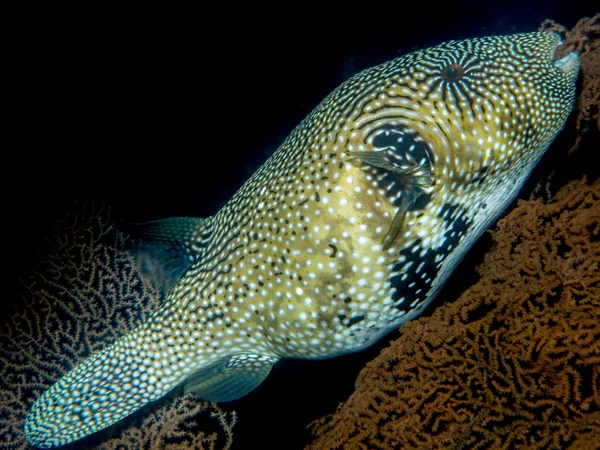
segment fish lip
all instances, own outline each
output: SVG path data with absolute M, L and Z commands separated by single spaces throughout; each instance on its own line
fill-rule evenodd
M 559 70 L 564 71 L 568 69 L 572 66 L 578 63 L 579 58 L 577 52 L 570 52 L 569 54 L 562 58 L 553 62 L 554 67 L 558 68 Z
M 556 53 L 559 46 L 564 44 L 563 40 L 556 34 L 557 39 L 555 40 L 555 44 L 552 49 L 551 54 L 551 58 L 550 60 L 553 66 L 562 71 L 568 70 L 571 66 L 578 64 L 579 59 L 579 55 L 575 52 L 571 52 L 567 55 L 557 60 L 555 58 Z

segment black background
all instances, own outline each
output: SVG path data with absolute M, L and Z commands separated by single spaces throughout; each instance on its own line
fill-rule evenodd
M 136 222 L 172 216 L 208 216 L 214 214 L 267 158 L 303 118 L 334 88 L 357 72 L 400 55 L 447 40 L 536 30 L 542 21 L 549 17 L 570 28 L 582 17 L 598 12 L 590 2 L 458 2 L 434 4 L 427 2 L 365 2 L 352 6 L 349 2 L 329 11 L 310 5 L 279 3 L 261 11 L 253 5 L 226 4 L 191 10 L 144 10 L 29 11 L 16 18 L 15 32 L 9 37 L 4 69 L 11 81 L 4 86 L 11 100 L 3 153 L 5 215 L 11 274 L 18 277 L 34 263 L 36 244 L 68 207 L 76 189 L 95 185 L 120 222 Z M 373 348 L 361 353 L 328 361 L 285 361 L 278 364 L 264 384 L 243 399 L 223 406 L 239 412 L 234 448 L 299 448 L 308 441 L 307 423 L 331 411 L 353 391 L 357 372 L 398 334 L 394 333 Z M 492 241 L 485 235 L 436 302 L 451 301 L 476 279 L 473 268 Z M 549 152 L 525 189 L 531 191 L 537 178 L 559 167 L 578 176 L 577 159 L 565 160 L 564 152 Z M 564 132 L 574 134 L 572 122 Z M 13 300 L 3 302 L 9 309 Z

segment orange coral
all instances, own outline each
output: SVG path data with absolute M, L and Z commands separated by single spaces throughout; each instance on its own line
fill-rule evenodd
M 493 234 L 494 247 L 478 270 L 481 278 L 454 303 L 439 306 L 432 316 L 407 323 L 401 329 L 401 337 L 395 341 L 361 372 L 353 395 L 334 413 L 313 423 L 312 430 L 315 440 L 308 448 L 320 449 L 355 448 L 563 448 L 595 448 L 600 434 L 600 181 L 579 180 L 567 184 L 551 200 L 537 199 L 520 201 L 518 207 L 499 223 Z M 580 136 L 584 136 L 594 120 L 598 121 L 599 77 L 599 15 L 582 20 L 566 37 L 566 48 L 582 52 L 583 89 L 579 99 L 577 125 Z M 547 22 L 542 28 L 565 33 L 556 24 Z M 571 148 L 580 145 L 580 137 Z
M 401 329 L 403 335 L 360 373 L 355 392 L 339 411 L 315 424 L 314 433 L 317 438 L 310 448 L 508 448 L 519 446 L 544 449 L 561 448 L 600 435 L 600 181 L 588 186 L 583 180 L 564 187 L 550 203 L 537 200 L 524 201 L 506 218 L 500 222 L 494 234 L 495 247 L 478 270 L 482 278 L 456 302 L 439 307 L 432 317 L 409 322 Z
M 35 399 L 77 363 L 129 331 L 148 318 L 161 301 L 161 293 L 141 276 L 131 256 L 124 248 L 124 242 L 113 226 L 108 212 L 97 199 L 82 197 L 68 215 L 56 225 L 54 235 L 47 248 L 40 253 L 41 259 L 34 273 L 21 281 L 23 305 L 0 323 L 0 442 L 4 448 L 15 449 L 31 448 L 24 438 L 23 430 L 24 419 Z M 229 415 L 212 404 L 199 401 L 196 397 L 188 395 L 166 404 L 154 411 L 143 421 L 129 421 L 129 428 L 123 430 L 121 425 L 102 433 L 99 440 L 106 439 L 109 434 L 122 433 L 121 436 L 100 444 L 103 449 L 176 448 L 213 449 L 217 447 L 229 448 L 232 442 L 232 429 L 236 421 L 235 413 Z M 98 435 L 74 444 L 77 449 L 97 447 Z M 211 416 L 219 423 L 215 432 L 205 432 L 205 426 L 211 427 Z M 204 421 L 201 428 L 195 422 L 200 418 Z

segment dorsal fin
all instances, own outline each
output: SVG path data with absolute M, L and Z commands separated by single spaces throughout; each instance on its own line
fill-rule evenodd
M 130 249 L 134 255 L 139 268 L 143 274 L 150 277 L 163 289 L 170 290 L 177 281 L 193 263 L 200 259 L 210 239 L 210 228 L 208 219 L 188 217 L 177 217 L 126 226 L 126 231 L 132 239 Z

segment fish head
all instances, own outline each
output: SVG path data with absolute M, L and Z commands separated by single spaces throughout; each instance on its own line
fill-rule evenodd
M 573 52 L 558 61 L 553 58 L 561 41 L 557 33 L 536 32 L 504 36 L 495 36 L 448 42 L 410 54 L 378 67 L 384 86 L 364 98 L 359 117 L 354 120 L 355 132 L 349 150 L 380 150 L 396 146 L 397 159 L 434 164 L 436 172 L 452 173 L 457 182 L 468 182 L 482 170 L 512 170 L 538 158 L 562 128 L 574 104 L 576 80 L 580 65 L 578 55 Z M 399 137 L 405 137 L 404 150 L 392 142 Z M 413 155 L 408 152 L 413 145 Z
M 466 177 L 484 167 L 498 171 L 515 171 L 515 167 L 529 167 L 529 162 L 538 158 L 563 127 L 574 103 L 576 82 L 580 61 L 574 52 L 559 60 L 553 58 L 561 41 L 557 34 L 536 32 L 504 36 L 494 36 L 469 40 L 449 42 L 423 51 L 416 63 L 409 67 L 410 85 L 415 86 L 413 97 L 417 99 L 420 124 L 415 123 L 414 127 L 431 146 L 437 163 L 442 167 Z
M 506 207 L 506 200 L 514 196 L 535 164 L 565 124 L 574 104 L 579 61 L 576 52 L 556 61 L 554 55 L 561 42 L 558 34 L 535 32 L 503 36 L 494 36 L 448 42 L 409 54 L 360 74 L 347 84 L 358 94 L 346 128 L 345 152 L 362 167 L 355 174 L 365 185 L 377 188 L 387 199 L 387 215 L 393 215 L 399 206 L 402 220 L 395 220 L 383 240 L 384 249 L 398 243 L 397 235 L 412 232 L 405 224 L 406 219 L 428 209 L 461 207 L 477 214 L 472 205 L 494 205 L 486 211 L 479 209 L 486 220 L 471 220 L 482 227 Z
M 363 72 L 341 86 L 327 106 L 345 119 L 335 139 L 348 161 L 339 176 L 328 198 L 331 212 L 322 222 L 344 231 L 337 247 L 342 252 L 353 256 L 357 275 L 345 274 L 342 279 L 352 286 L 363 284 L 373 288 L 363 294 L 374 303 L 381 302 L 380 316 L 390 318 L 384 327 L 356 324 L 357 335 L 365 336 L 367 327 L 375 331 L 355 348 L 363 348 L 400 322 L 414 317 L 435 297 L 458 263 L 476 240 L 510 204 L 540 158 L 564 125 L 574 105 L 579 59 L 574 52 L 555 62 L 554 56 L 561 39 L 555 34 L 536 32 L 513 35 L 485 37 L 448 42 L 409 54 Z M 384 285 L 363 275 L 382 273 L 389 290 L 382 289 Z

